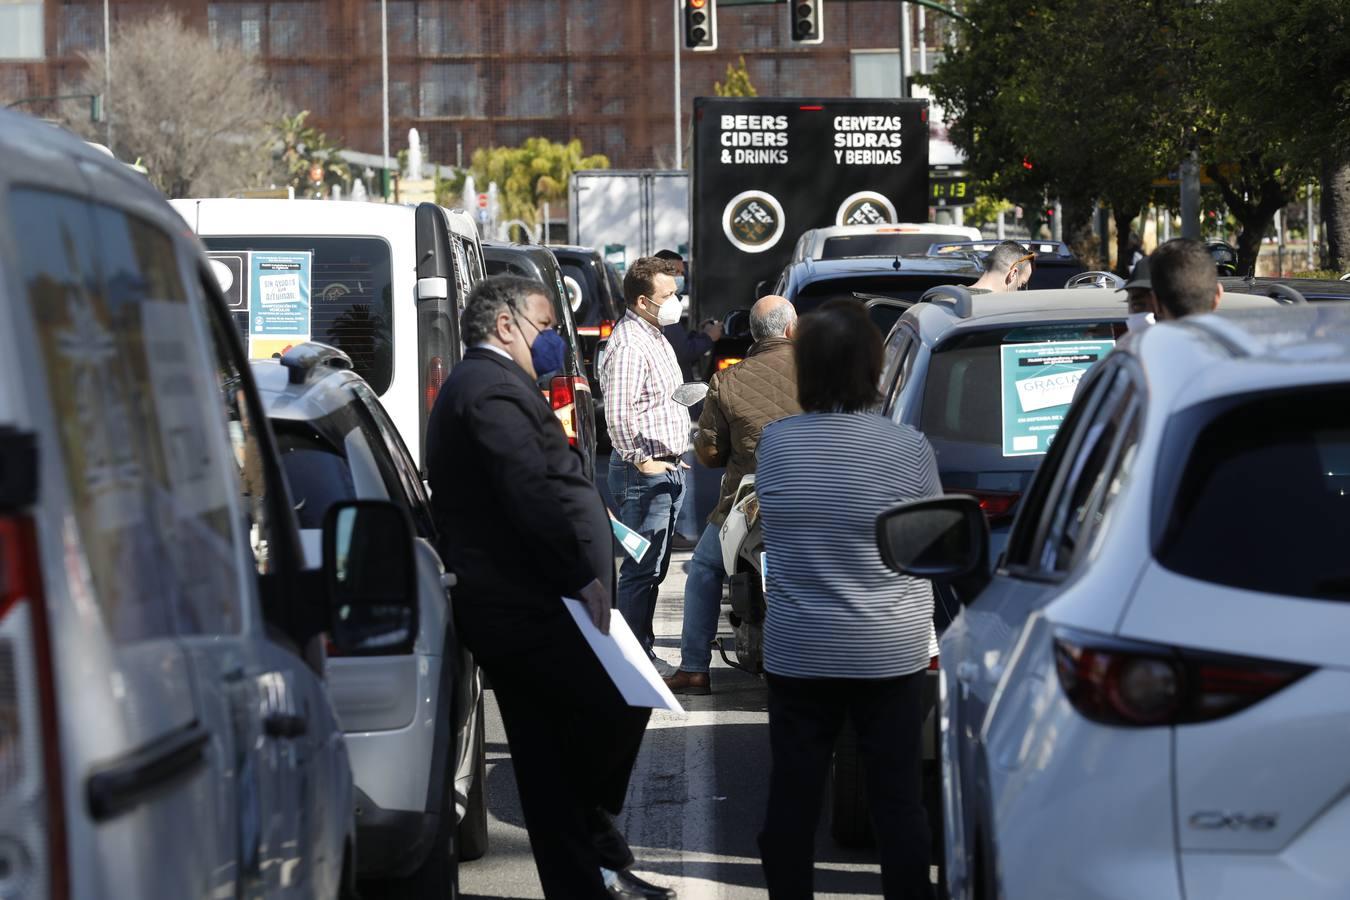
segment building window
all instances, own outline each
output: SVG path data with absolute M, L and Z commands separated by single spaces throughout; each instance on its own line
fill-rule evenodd
M 103 40 L 103 25 L 101 9 L 91 5 L 67 5 L 59 8 L 59 23 L 57 55 L 61 57 L 73 56 L 81 51 L 102 49 Z
M 854 97 L 871 98 L 894 98 L 900 96 L 900 61 L 898 48 L 873 50 L 853 51 L 851 56 L 852 68 L 852 92 Z
M 419 114 L 423 117 L 482 117 L 486 115 L 485 92 L 481 87 L 487 83 L 479 65 L 472 63 L 439 63 L 422 65 L 419 87 Z
M 229 46 L 236 47 L 249 57 L 260 56 L 264 16 L 264 8 L 262 4 L 213 3 L 208 6 L 208 29 L 213 45 L 218 48 Z
M 0 0 L 0 59 L 40 59 L 44 57 L 45 43 L 44 38 L 43 3 L 39 0 Z

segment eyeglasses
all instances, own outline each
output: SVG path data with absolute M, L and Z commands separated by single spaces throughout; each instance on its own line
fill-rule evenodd
M 550 326 L 542 326 L 526 316 L 518 314 L 516 317 L 518 321 L 521 320 L 529 322 L 538 334 L 550 330 L 558 334 L 562 334 L 561 325 L 556 323 Z
M 1028 262 L 1034 265 L 1035 253 L 1030 253 L 1016 260 L 1010 268 L 1017 266 L 1024 262 Z

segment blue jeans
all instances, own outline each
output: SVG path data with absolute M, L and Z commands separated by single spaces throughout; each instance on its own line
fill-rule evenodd
M 688 672 L 705 673 L 709 671 L 712 653 L 711 644 L 716 635 L 723 593 L 724 566 L 720 542 L 720 526 L 709 523 L 705 528 L 695 548 L 689 565 L 685 587 L 680 670 Z
M 652 544 L 640 562 L 625 554 L 620 568 L 617 592 L 617 606 L 638 640 L 650 655 L 654 644 L 653 621 L 660 585 L 667 574 L 676 522 L 684 498 L 687 470 L 678 466 L 670 471 L 650 476 L 640 473 L 635 466 L 616 457 L 611 458 L 608 480 L 610 493 L 619 507 L 615 512 L 622 523 L 646 537 Z

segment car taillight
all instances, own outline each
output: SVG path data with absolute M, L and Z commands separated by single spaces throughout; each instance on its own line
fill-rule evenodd
M 968 489 L 956 487 L 948 488 L 949 493 L 966 494 L 975 498 L 990 525 L 1000 524 L 1012 517 L 1012 512 L 1017 502 L 1020 498 L 1020 492 L 1012 492 Z
M 716 371 L 722 371 L 743 361 L 743 358 L 737 357 L 718 357 L 716 365 Z
M 63 900 L 70 895 L 56 705 L 50 642 L 34 526 L 29 518 L 0 516 L 0 805 L 15 812 L 0 828 L 0 892 L 9 897 L 12 887 L 18 896 L 48 897 Z
M 584 380 L 576 376 L 556 376 L 550 380 L 549 402 L 552 409 L 561 423 L 571 445 L 576 446 L 578 442 L 576 407 L 576 392 L 583 387 Z
M 425 394 L 424 399 L 426 411 L 429 413 L 433 407 L 441 387 L 444 382 L 446 373 L 443 359 L 438 356 L 434 356 L 428 361 L 424 389 Z
M 1125 640 L 1062 628 L 1054 636 L 1056 666 L 1060 683 L 1073 706 L 1084 716 L 1102 724 L 1139 727 L 1186 724 L 1218 719 L 1238 712 L 1285 688 L 1313 670 L 1309 667 L 1261 659 L 1225 656 Z
M 609 320 L 604 320 L 599 325 L 583 326 L 578 326 L 577 331 L 580 336 L 595 337 L 601 340 L 608 340 L 612 334 L 614 322 Z

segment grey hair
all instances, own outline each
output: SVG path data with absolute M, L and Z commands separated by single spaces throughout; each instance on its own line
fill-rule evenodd
M 549 296 L 545 285 L 538 280 L 509 275 L 497 275 L 485 279 L 477 284 L 471 292 L 461 316 L 461 335 L 465 347 L 471 348 L 483 344 L 495 330 L 497 318 L 504 310 L 516 314 L 524 312 L 527 298 L 534 295 Z
M 790 303 L 781 303 L 770 309 L 767 313 L 760 315 L 752 311 L 750 315 L 750 329 L 753 340 L 757 342 L 771 338 L 785 336 L 788 328 L 797 318 L 794 306 Z
M 1004 272 L 1017 261 L 1029 254 L 1028 249 L 1016 241 L 1006 240 L 996 245 L 985 260 L 985 272 Z

